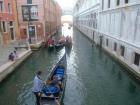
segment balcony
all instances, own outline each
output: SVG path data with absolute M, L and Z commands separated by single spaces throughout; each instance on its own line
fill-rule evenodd
M 38 21 L 39 18 L 38 13 L 38 6 L 36 5 L 22 5 L 22 13 L 23 21 Z

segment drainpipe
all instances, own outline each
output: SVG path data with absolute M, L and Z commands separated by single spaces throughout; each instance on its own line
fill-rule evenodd
M 0 18 L 0 44 L 3 44 L 2 33 L 1 20 L 1 16 Z

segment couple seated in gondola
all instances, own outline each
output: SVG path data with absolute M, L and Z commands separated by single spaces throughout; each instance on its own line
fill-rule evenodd
M 44 92 L 46 96 L 50 96 L 53 95 L 54 97 L 58 97 L 60 92 L 62 91 L 62 86 L 63 88 L 62 83 L 62 82 L 64 74 L 64 69 L 59 66 L 58 66 L 55 71 L 52 77 L 47 81 L 46 86 L 44 86 L 43 91 Z
M 65 39 L 66 41 L 65 36 L 61 36 L 59 40 L 58 39 L 58 44 L 62 44 L 65 43 Z
M 54 45 L 54 40 L 51 38 L 49 38 L 47 42 L 47 45 Z

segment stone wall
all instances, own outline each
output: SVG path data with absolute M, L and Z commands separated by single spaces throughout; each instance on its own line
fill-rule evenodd
M 125 0 L 114 0 L 116 1 L 110 0 L 103 0 L 98 3 L 88 7 L 88 8 L 83 5 L 84 2 L 92 2 L 89 0 L 82 0 L 77 3 L 75 8 L 74 25 L 82 32 L 97 44 L 101 46 L 108 52 L 116 58 L 123 64 L 129 68 L 132 69 L 131 71 L 136 74 L 140 75 L 140 37 L 139 33 L 140 29 L 140 1 L 138 0 L 128 0 L 128 3 L 125 3 Z M 118 5 L 117 1 L 120 1 Z

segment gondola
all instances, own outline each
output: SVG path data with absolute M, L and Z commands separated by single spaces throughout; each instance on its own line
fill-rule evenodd
M 53 39 L 51 38 L 50 37 L 47 41 L 45 46 L 50 50 L 50 49 L 54 49 L 55 47 L 55 43 Z
M 70 48 L 71 50 L 72 46 L 72 38 L 68 36 L 67 35 L 66 40 L 65 47 L 68 48 Z
M 48 49 L 52 49 L 56 46 L 51 44 L 49 46 L 48 44 Z
M 64 36 L 62 35 L 58 41 L 56 42 L 55 47 L 57 49 L 63 48 L 65 45 L 66 40 Z
M 43 86 L 42 93 L 40 100 L 40 104 L 43 105 L 62 105 L 63 98 L 65 89 L 66 81 L 66 73 L 67 65 L 66 58 L 66 54 L 64 54 L 64 55 L 59 61 L 53 68 L 51 73 L 50 73 L 48 77 L 45 85 Z
M 72 47 L 72 43 L 66 42 L 65 47 L 71 49 Z
M 63 48 L 65 46 L 65 42 L 63 43 L 59 43 L 55 45 L 55 48 L 58 49 Z

